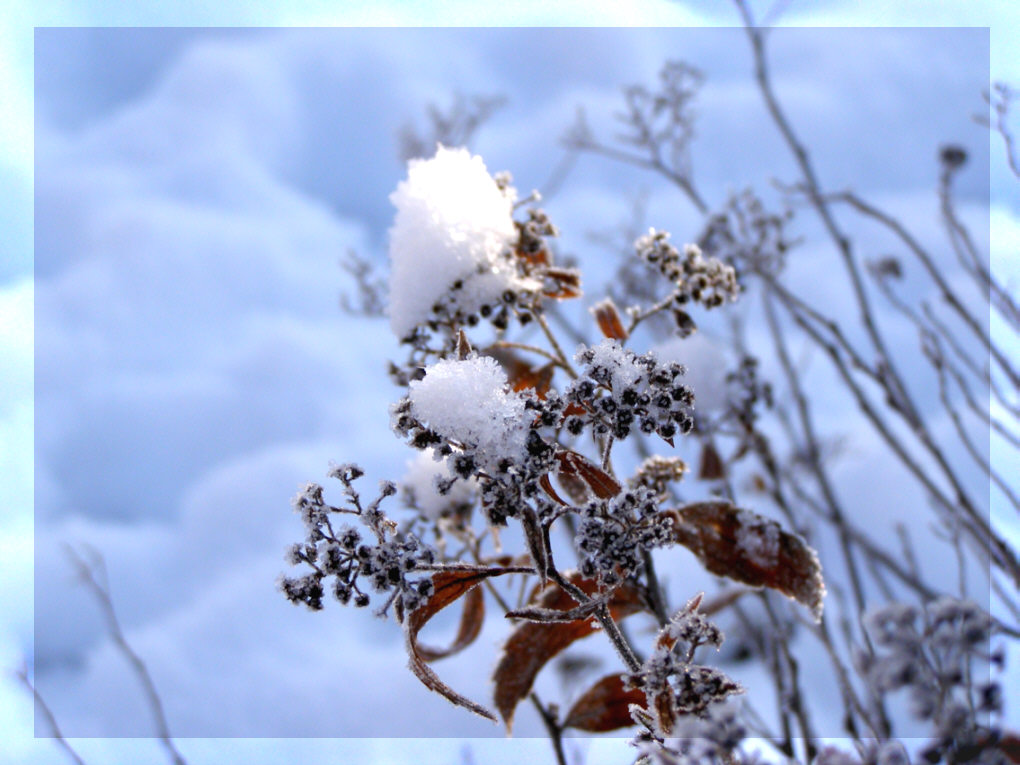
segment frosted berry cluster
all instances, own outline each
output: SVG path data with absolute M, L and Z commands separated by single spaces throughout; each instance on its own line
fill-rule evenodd
M 623 440 L 636 428 L 645 434 L 656 434 L 667 440 L 690 431 L 693 426 L 692 410 L 694 399 L 692 390 L 680 380 L 684 370 L 683 366 L 675 362 L 661 363 L 653 353 L 638 354 L 622 347 L 618 341 L 608 339 L 596 346 L 581 348 L 574 359 L 584 366 L 578 378 L 569 385 L 565 392 L 566 399 L 584 410 L 584 414 L 576 414 L 567 418 L 565 426 L 569 433 L 577 435 L 590 423 L 596 436 L 611 436 Z

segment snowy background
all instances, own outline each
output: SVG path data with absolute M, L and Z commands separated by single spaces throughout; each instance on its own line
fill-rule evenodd
M 412 23 L 439 21 L 394 4 L 391 16 L 334 16 L 310 2 L 292 18 L 258 19 L 225 5 L 219 18 L 92 18 L 80 9 L 19 20 L 84 26 L 36 30 L 34 40 L 35 258 L 31 246 L 31 29 L 9 26 L 1 49 L 22 77 L 6 86 L 20 110 L 4 115 L 2 157 L 0 269 L 0 661 L 5 672 L 26 659 L 67 736 L 97 737 L 80 747 L 93 763 L 158 757 L 155 743 L 116 739 L 150 735 L 151 725 L 136 682 L 106 636 L 95 604 L 75 581 L 61 545 L 90 545 L 104 553 L 124 630 L 155 676 L 173 730 L 190 761 L 336 755 L 355 761 L 400 761 L 414 736 L 451 736 L 427 745 L 434 762 L 455 762 L 465 737 L 502 736 L 501 730 L 442 703 L 405 671 L 400 633 L 392 624 L 334 606 L 315 616 L 289 605 L 274 589 L 285 546 L 301 533 L 288 501 L 304 480 L 323 480 L 328 460 L 359 460 L 371 479 L 400 476 L 410 455 L 389 433 L 387 406 L 397 395 L 382 371 L 398 348 L 386 322 L 355 319 L 340 312 L 337 297 L 353 285 L 337 264 L 348 248 L 383 263 L 392 210 L 387 197 L 406 173 L 398 157 L 397 131 L 432 102 L 448 105 L 454 94 L 502 94 L 508 101 L 473 143 L 491 170 L 509 169 L 522 192 L 543 185 L 563 155 L 559 142 L 581 103 L 602 136 L 623 84 L 652 81 L 663 59 L 679 56 L 705 71 L 693 167 L 709 199 L 791 170 L 751 81 L 746 40 L 734 29 L 95 29 L 90 23 Z M 984 30 L 936 29 L 797 29 L 774 34 L 771 44 L 777 88 L 831 187 L 851 186 L 926 230 L 934 212 L 935 152 L 948 139 L 966 146 L 973 160 L 961 177 L 961 200 L 981 239 L 991 217 L 996 259 L 1020 231 L 1020 205 L 996 155 L 988 175 L 989 136 L 971 121 L 989 76 L 989 36 Z M 698 219 L 651 178 L 584 156 L 546 209 L 563 232 L 562 250 L 578 255 L 593 285 L 612 267 L 585 236 L 626 220 L 635 194 L 649 193 L 648 221 L 682 241 Z M 31 740 L 32 706 L 7 674 L 0 683 L 0 762 L 59 762 L 53 742 Z M 599 17 L 567 3 L 555 19 L 531 7 L 515 23 L 728 25 L 731 15 L 708 16 L 710 3 L 648 5 L 634 18 Z M 470 654 L 436 667 L 453 687 L 482 699 L 497 632 L 486 632 Z M 803 24 L 910 23 L 932 19 L 850 16 L 851 3 L 791 4 L 784 21 Z M 543 739 L 472 743 L 477 762 L 547 754 Z M 973 18 L 974 3 L 941 3 L 939 23 L 1010 24 L 990 6 Z M 873 471 L 874 445 L 861 438 L 842 478 L 850 483 Z M 1002 55 L 992 33 L 992 76 L 1020 83 L 1018 64 Z M 517 721 L 518 736 L 541 735 L 531 711 Z M 871 479 L 866 500 L 887 494 L 886 486 Z M 806 269 L 838 301 L 841 290 Z M 461 23 L 514 23 L 461 15 Z

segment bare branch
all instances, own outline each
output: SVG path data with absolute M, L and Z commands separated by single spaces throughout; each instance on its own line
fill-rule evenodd
M 110 592 L 104 561 L 98 552 L 89 548 L 85 548 L 92 560 L 87 561 L 68 545 L 66 552 L 81 580 L 94 595 L 103 613 L 109 633 L 119 651 L 127 660 L 143 688 L 146 700 L 154 719 L 158 735 L 173 765 L 185 765 L 185 761 L 175 746 L 170 733 L 160 697 L 146 665 L 126 640 L 118 620 Z

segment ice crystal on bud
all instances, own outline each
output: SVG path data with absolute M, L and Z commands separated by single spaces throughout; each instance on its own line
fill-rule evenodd
M 389 313 L 392 331 L 401 339 L 438 314 L 472 314 L 486 305 L 498 303 L 502 294 L 526 287 L 509 256 L 518 233 L 512 218 L 513 189 L 501 188 L 488 172 L 481 157 L 471 155 L 466 149 L 451 149 L 439 145 L 434 158 L 409 162 L 407 179 L 401 182 L 390 198 L 398 210 L 390 234 L 391 267 Z

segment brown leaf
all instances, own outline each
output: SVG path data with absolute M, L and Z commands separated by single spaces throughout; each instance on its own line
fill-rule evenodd
M 662 736 L 668 736 L 672 734 L 675 723 L 679 713 L 677 706 L 675 693 L 669 683 L 665 682 L 651 694 L 645 694 L 651 707 L 655 723 L 655 728 Z
M 706 441 L 703 446 L 701 456 L 698 478 L 702 480 L 717 480 L 725 477 L 726 473 L 725 467 L 722 459 L 712 441 Z
M 590 498 L 591 492 L 586 483 L 576 475 L 557 472 L 557 480 L 561 487 L 567 494 L 575 505 L 579 506 L 585 504 Z
M 494 695 L 495 704 L 509 731 L 512 727 L 514 711 L 519 701 L 527 696 L 539 672 L 553 657 L 573 643 L 595 631 L 597 622 L 594 616 L 583 620 L 553 623 L 524 622 L 517 627 L 507 640 L 493 676 L 495 686 Z M 639 593 L 634 585 L 625 582 L 613 592 L 609 602 L 610 614 L 616 621 L 644 609 Z M 533 601 L 537 608 L 564 611 L 571 610 L 579 604 L 556 584 L 550 584 Z M 597 592 L 597 581 L 582 577 L 577 571 L 567 575 L 567 579 L 590 596 Z
M 544 474 L 539 480 L 539 484 L 544 491 L 556 502 L 562 506 L 568 505 L 558 494 L 553 487 L 548 474 Z
M 481 605 L 472 605 L 471 601 L 465 602 L 465 611 L 458 634 L 453 646 L 445 651 L 422 647 L 417 642 L 418 632 L 435 614 L 462 596 L 469 593 L 486 578 L 512 572 L 504 567 L 495 567 L 456 571 L 441 571 L 432 576 L 434 591 L 426 604 L 408 614 L 405 623 L 405 635 L 409 658 L 409 668 L 426 687 L 442 695 L 452 702 L 495 722 L 496 718 L 489 710 L 457 693 L 443 683 L 425 661 L 455 652 L 473 641 L 481 627 L 483 614 Z M 477 590 L 477 597 L 481 600 L 481 592 Z
M 519 619 L 541 623 L 566 622 L 571 622 L 592 616 L 596 610 L 604 604 L 603 600 L 593 599 L 586 603 L 581 604 L 572 609 L 566 611 L 555 609 L 536 607 L 527 608 L 511 611 L 506 614 L 507 618 Z
M 578 297 L 582 295 L 580 276 L 580 272 L 574 269 L 567 269 L 555 267 L 547 267 L 540 272 L 546 281 L 547 285 L 541 293 L 546 297 L 557 299 L 565 299 Z
M 581 454 L 570 450 L 562 450 L 556 454 L 560 465 L 559 475 L 576 476 L 580 478 L 589 486 L 596 496 L 603 499 L 610 498 L 620 493 L 622 486 L 611 476 Z
M 470 354 L 472 350 L 471 344 L 463 330 L 459 330 L 458 334 L 456 350 L 457 354 L 459 360 L 465 360 Z
M 799 536 L 783 531 L 778 523 L 725 502 L 703 502 L 688 505 L 678 510 L 669 511 L 674 518 L 674 540 L 694 552 L 709 572 L 753 586 L 775 589 L 809 607 L 817 620 L 821 616 L 825 588 L 817 555 Z
M 520 258 L 532 265 L 539 265 L 544 266 L 549 265 L 550 259 L 548 250 L 544 246 L 532 253 L 520 248 L 515 249 L 515 254 Z
M 541 581 L 543 585 L 548 579 L 549 557 L 545 539 L 537 514 L 529 505 L 525 505 L 522 509 L 520 518 L 525 535 L 527 547 Z
M 550 387 L 554 373 L 554 364 L 550 362 L 540 367 L 529 367 L 518 372 L 510 381 L 510 385 L 516 393 L 527 389 L 534 389 L 539 397 L 544 399 Z
M 624 341 L 628 338 L 628 333 L 624 327 L 618 310 L 612 299 L 608 297 L 591 308 L 600 329 L 606 338 Z
M 584 407 L 574 403 L 569 403 L 563 413 L 564 419 L 572 415 L 581 415 L 585 414 L 587 410 Z
M 556 366 L 551 362 L 535 368 L 517 354 L 506 348 L 497 347 L 487 350 L 486 354 L 496 359 L 506 373 L 510 387 L 517 393 L 526 389 L 535 389 L 540 398 L 544 398 L 550 387 Z
M 452 644 L 446 648 L 436 648 L 416 643 L 419 656 L 425 661 L 430 662 L 456 654 L 470 645 L 480 634 L 484 619 L 485 612 L 483 591 L 477 587 L 473 587 L 463 597 L 463 608 L 457 634 Z
M 563 728 L 573 728 L 590 732 L 607 732 L 636 725 L 631 715 L 630 707 L 635 704 L 642 708 L 647 704 L 644 692 L 638 688 L 625 689 L 624 675 L 612 674 L 602 678 L 580 696 L 568 712 L 563 723 Z

